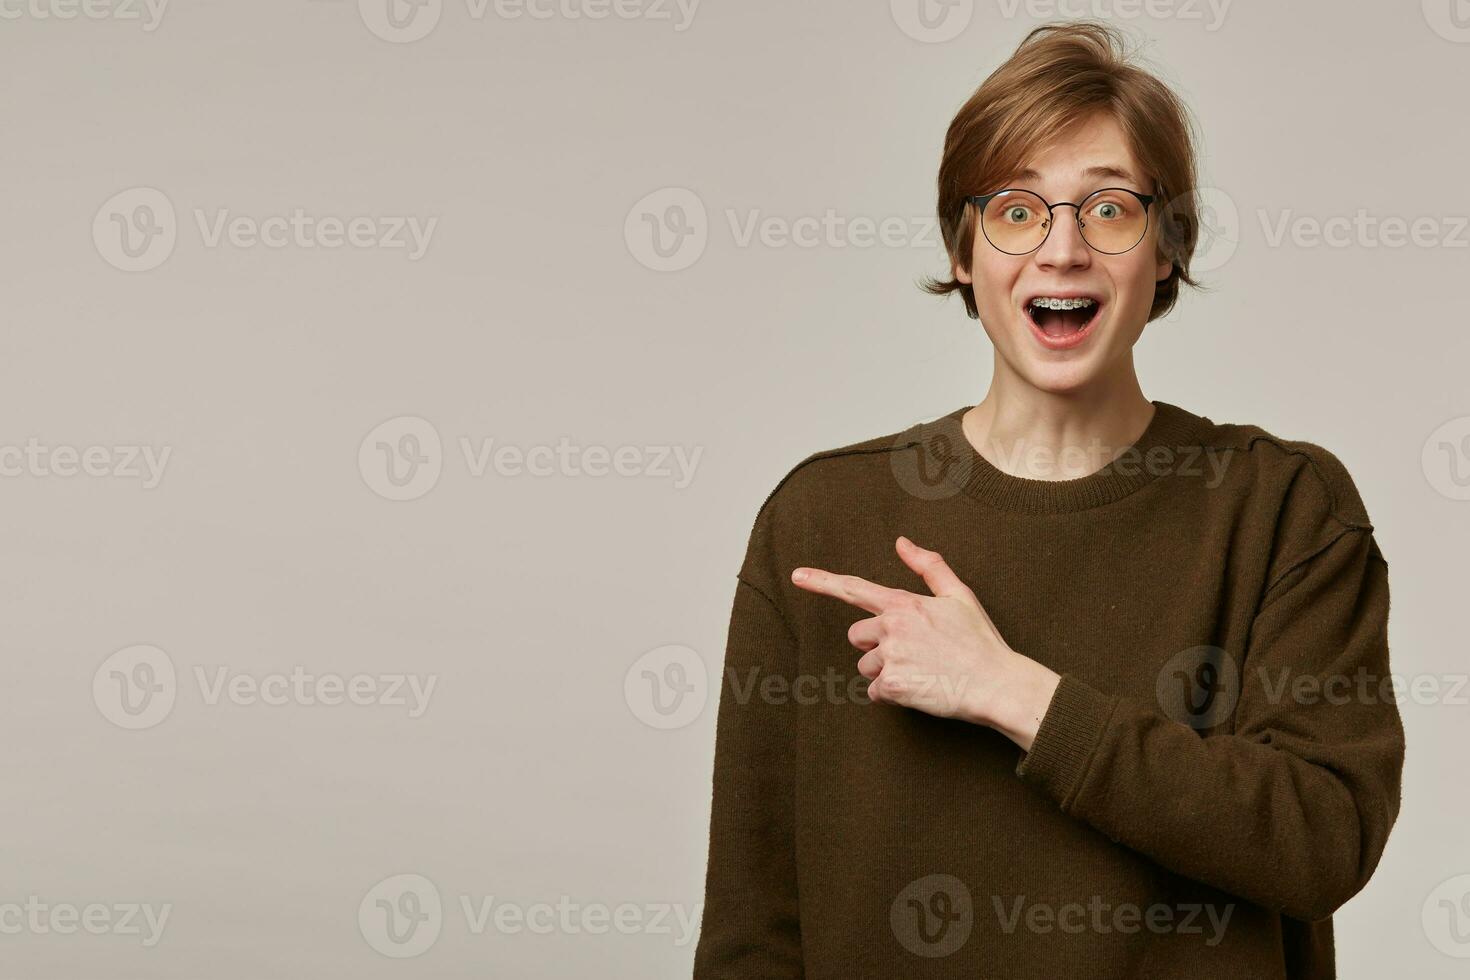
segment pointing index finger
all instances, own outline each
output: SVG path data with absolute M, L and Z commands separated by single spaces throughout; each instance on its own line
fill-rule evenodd
M 857 576 L 832 573 L 821 569 L 800 567 L 792 572 L 793 583 L 809 591 L 837 598 L 875 614 L 885 611 L 896 598 L 904 594 L 901 590 L 885 587 Z

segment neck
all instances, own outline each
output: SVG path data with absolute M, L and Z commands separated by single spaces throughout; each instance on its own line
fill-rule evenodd
M 1108 463 L 1139 437 L 1152 419 L 1155 407 L 1143 393 L 1130 361 L 1127 370 L 1074 391 L 1052 392 L 1036 388 L 999 364 L 985 398 L 963 415 L 962 428 L 967 439 L 988 462 L 1008 475 L 1040 480 L 1068 480 L 1090 475 Z

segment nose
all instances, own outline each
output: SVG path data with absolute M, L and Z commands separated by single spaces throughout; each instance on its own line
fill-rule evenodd
M 1088 266 L 1091 260 L 1091 250 L 1082 237 L 1077 218 L 1077 206 L 1067 203 L 1052 206 L 1050 230 L 1044 242 L 1035 253 L 1035 260 L 1039 266 L 1049 269 L 1068 269 Z

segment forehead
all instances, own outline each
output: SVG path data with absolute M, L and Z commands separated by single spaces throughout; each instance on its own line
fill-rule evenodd
M 1100 113 L 1068 128 L 1027 157 L 1014 179 L 1037 185 L 1062 187 L 1093 186 L 1102 181 L 1142 189 L 1146 182 L 1145 175 L 1122 128 L 1111 115 Z

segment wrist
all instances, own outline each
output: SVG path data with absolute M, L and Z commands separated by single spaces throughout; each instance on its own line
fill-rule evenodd
M 1013 653 L 1014 658 L 995 689 L 989 703 L 981 712 L 981 723 L 993 728 L 1013 741 L 1024 750 L 1029 750 L 1061 679 L 1059 674 L 1035 660 L 1020 653 Z

